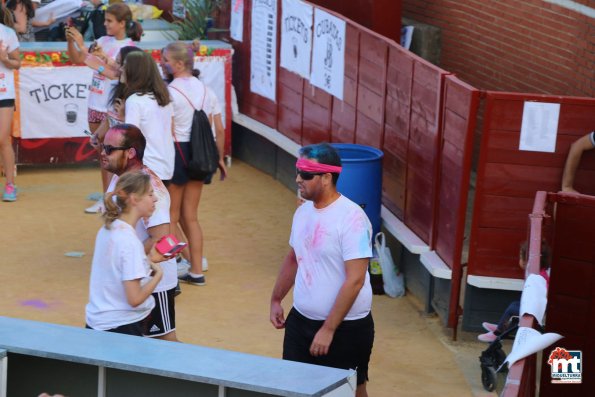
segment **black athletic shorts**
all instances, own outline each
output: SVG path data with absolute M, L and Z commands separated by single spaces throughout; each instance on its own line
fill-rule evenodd
M 327 355 L 315 357 L 310 354 L 309 350 L 315 335 L 322 326 L 325 321 L 311 320 L 304 316 L 293 307 L 287 317 L 285 324 L 285 334 L 283 348 L 283 359 L 343 369 L 355 369 L 357 373 L 357 384 L 361 385 L 368 380 L 368 367 L 374 339 L 374 323 L 371 313 L 361 319 L 343 321 L 336 330 Z
M 175 147 L 175 159 L 174 172 L 172 178 L 170 182 L 177 185 L 184 185 L 192 180 L 188 175 L 187 169 L 186 165 L 191 157 L 191 153 L 190 142 L 177 142 L 179 143 L 174 143 Z M 212 174 L 211 174 L 201 181 L 205 184 L 210 184 L 212 180 Z M 181 149 L 183 156 L 180 153 L 180 149 Z
M 155 300 L 155 306 L 150 315 L 150 318 L 148 322 L 144 336 L 153 337 L 161 336 L 175 330 L 176 327 L 175 322 L 175 309 L 174 305 L 175 287 L 169 290 L 153 293 L 152 294 Z
M 15 99 L 3 99 L 5 100 L 0 100 L 0 108 L 11 108 L 9 107 L 15 108 Z
M 150 319 L 151 313 L 147 317 L 137 322 L 123 325 L 110 329 L 104 331 L 107 332 L 117 333 L 136 336 L 142 336 L 146 333 L 146 329 L 147 323 Z M 87 323 L 85 328 L 89 329 L 93 329 Z

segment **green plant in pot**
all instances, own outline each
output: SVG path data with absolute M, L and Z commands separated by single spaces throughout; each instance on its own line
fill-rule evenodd
M 186 11 L 186 17 L 183 19 L 175 21 L 173 29 L 178 36 L 178 40 L 192 40 L 198 38 L 202 39 L 205 38 L 211 20 L 211 16 L 215 10 L 221 6 L 224 0 L 180 0 Z

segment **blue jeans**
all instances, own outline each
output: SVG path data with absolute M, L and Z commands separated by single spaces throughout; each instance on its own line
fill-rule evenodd
M 497 325 L 497 329 L 495 332 L 497 335 L 502 333 L 508 328 L 511 316 L 519 316 L 520 310 L 520 301 L 515 301 L 510 304 L 501 317 Z

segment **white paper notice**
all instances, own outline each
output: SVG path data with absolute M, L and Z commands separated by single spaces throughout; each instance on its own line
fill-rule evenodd
M 251 82 L 250 87 L 251 91 L 274 101 L 276 100 L 276 58 L 277 36 L 277 0 L 253 0 L 252 5 L 251 42 Z
M 555 152 L 559 116 L 560 108 L 560 104 L 552 103 L 530 102 L 525 102 L 523 112 L 519 150 L 543 152 Z
M 244 4 L 244 0 L 233 0 L 232 2 L 230 28 L 230 37 L 234 40 L 241 42 L 243 41 L 243 24 Z
M 312 25 L 313 7 L 299 0 L 283 0 L 282 7 L 281 42 L 281 54 L 280 65 L 286 69 L 298 74 L 302 77 L 308 79 L 310 75 L 310 65 L 312 46 Z
M 505 360 L 508 364 L 509 368 L 517 361 L 546 348 L 562 338 L 561 335 L 554 333 L 541 334 L 536 330 L 526 327 L 520 327 L 517 332 L 514 341 L 512 350 Z
M 520 313 L 520 317 L 524 314 L 532 314 L 539 323 L 539 324 L 543 324 L 543 316 L 544 316 L 547 303 L 547 284 L 545 279 L 540 275 L 534 274 L 530 274 L 527 278 L 524 285 L 521 298 Z
M 414 28 L 414 26 L 403 26 L 401 30 L 401 46 L 409 51 L 412 40 Z
M 313 50 L 312 61 L 312 71 L 310 80 L 311 84 L 324 90 L 343 101 L 345 58 L 345 45 L 346 25 L 344 21 L 328 13 L 317 8 L 315 9 Z

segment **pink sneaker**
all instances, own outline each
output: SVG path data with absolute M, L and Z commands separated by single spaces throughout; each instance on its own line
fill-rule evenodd
M 478 337 L 477 337 L 479 341 L 484 342 L 490 343 L 496 340 L 497 336 L 492 332 L 491 331 L 486 333 L 478 335 Z
M 16 201 L 17 197 L 17 192 L 16 187 L 12 184 L 6 184 L 2 198 L 3 201 L 8 202 L 12 202 Z
M 486 331 L 493 332 L 497 330 L 497 324 L 490 323 L 486 322 L 484 322 L 483 321 L 482 326 Z

